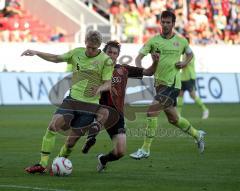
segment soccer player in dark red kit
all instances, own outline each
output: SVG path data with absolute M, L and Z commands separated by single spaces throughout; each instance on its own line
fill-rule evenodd
M 116 64 L 118 56 L 119 56 L 121 47 L 117 41 L 108 41 L 103 50 L 112 60 L 115 65 L 112 79 L 112 83 L 111 90 L 109 91 L 102 92 L 100 100 L 100 104 L 109 106 L 116 109 L 120 116 L 117 123 L 113 126 L 109 128 L 106 125 L 105 128 L 109 135 L 114 145 L 113 150 L 106 154 L 98 154 L 98 162 L 97 171 L 100 172 L 104 170 L 106 166 L 107 162 L 115 161 L 123 157 L 126 150 L 126 139 L 124 117 L 123 111 L 124 107 L 125 90 L 126 88 L 128 78 L 142 78 L 144 74 L 146 76 L 151 76 L 155 70 L 156 65 L 159 59 L 159 53 L 152 53 L 153 64 L 147 69 L 130 66 L 126 65 L 122 65 Z M 92 127 L 89 131 L 86 143 L 83 147 L 82 152 L 87 153 L 91 147 L 95 144 L 96 140 L 96 136 L 98 133 L 100 128 Z

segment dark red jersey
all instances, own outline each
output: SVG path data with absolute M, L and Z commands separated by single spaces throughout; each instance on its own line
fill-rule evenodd
M 128 77 L 133 78 L 142 78 L 143 76 L 143 70 L 142 68 L 134 67 L 126 65 L 116 65 L 113 72 L 112 83 L 111 91 L 105 92 L 102 93 L 100 101 L 100 104 L 109 106 L 113 107 L 121 114 L 123 114 L 124 103 L 126 87 L 127 83 Z

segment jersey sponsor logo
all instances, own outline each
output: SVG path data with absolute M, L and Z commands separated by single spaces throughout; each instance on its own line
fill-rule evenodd
M 171 54 L 178 54 L 178 50 L 164 50 L 160 53 L 164 55 Z

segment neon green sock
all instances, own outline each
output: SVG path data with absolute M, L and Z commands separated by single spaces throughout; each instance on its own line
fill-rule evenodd
M 196 139 L 199 137 L 199 133 L 198 130 L 197 130 L 192 126 L 188 120 L 182 117 L 180 117 L 178 121 L 175 125 L 176 126 L 182 130 L 183 131 L 187 133 Z
M 56 134 L 56 132 L 52 131 L 47 129 L 47 130 L 43 138 L 41 153 L 41 159 L 39 164 L 40 164 L 45 167 L 48 165 L 49 156 L 55 144 Z
M 63 157 L 68 158 L 70 155 L 73 149 L 74 148 L 69 148 L 64 144 L 62 147 L 58 156 L 61 157 Z
M 200 98 L 196 96 L 195 98 L 195 102 L 202 110 L 203 111 L 207 110 L 207 108 Z
M 154 138 L 156 133 L 157 123 L 157 117 L 147 117 L 147 126 L 146 133 L 144 138 L 144 142 L 141 149 L 142 149 L 147 152 L 151 152 L 150 151 L 151 144 Z
M 181 96 L 179 96 L 177 102 L 177 108 L 179 116 L 181 116 L 182 109 L 184 102 L 183 101 L 183 97 Z

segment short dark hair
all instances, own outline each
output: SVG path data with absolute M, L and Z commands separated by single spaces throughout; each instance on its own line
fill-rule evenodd
M 113 47 L 118 49 L 118 50 L 120 54 L 121 47 L 120 43 L 118 41 L 112 40 L 114 41 L 108 41 L 104 47 L 103 50 L 103 52 L 106 52 L 108 48 L 109 47 Z
M 163 11 L 161 14 L 161 15 L 160 19 L 170 17 L 172 18 L 172 22 L 175 23 L 176 19 L 176 18 L 175 14 L 171 11 L 165 10 L 167 11 Z

